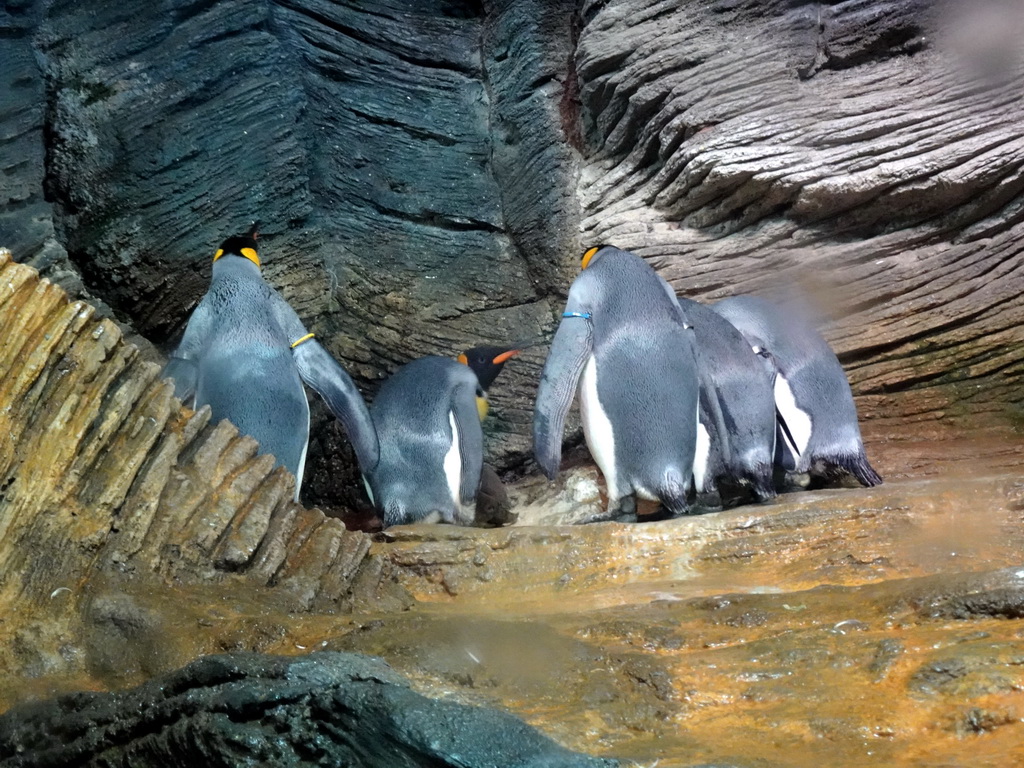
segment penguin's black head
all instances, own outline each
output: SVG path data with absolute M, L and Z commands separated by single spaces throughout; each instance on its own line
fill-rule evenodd
M 502 369 L 507 360 L 520 353 L 520 349 L 491 346 L 479 346 L 468 350 L 457 357 L 458 361 L 470 367 L 476 374 L 482 390 L 487 390 Z
M 226 255 L 234 255 L 247 259 L 260 268 L 261 264 L 257 251 L 257 240 L 259 233 L 259 226 L 256 222 L 247 233 L 230 237 L 223 242 L 213 257 L 214 262 Z
M 608 250 L 615 251 L 619 250 L 616 246 L 607 244 L 598 244 L 587 249 L 584 253 L 581 262 L 581 269 L 585 269 L 589 266 L 601 255 Z

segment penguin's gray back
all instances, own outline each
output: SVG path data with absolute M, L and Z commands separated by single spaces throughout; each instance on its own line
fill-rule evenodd
M 711 438 L 728 444 L 731 466 L 723 468 L 738 480 L 751 481 L 760 496 L 773 497 L 772 472 L 776 425 L 772 371 L 754 351 L 752 345 L 732 324 L 706 306 L 687 299 L 679 298 L 680 306 L 694 328 L 697 363 L 706 374 L 718 394 L 727 435 L 721 436 L 713 433 L 716 427 L 713 419 L 702 414 L 702 421 L 712 433 Z
M 797 430 L 807 429 L 809 434 L 805 439 L 795 436 L 804 445 L 795 467 L 800 472 L 808 471 L 813 461 L 820 459 L 842 466 L 852 472 L 866 485 L 878 484 L 882 480 L 866 461 L 851 389 L 839 360 L 805 315 L 796 309 L 786 309 L 759 297 L 737 296 L 722 300 L 710 308 L 734 325 L 748 340 L 763 340 L 776 365 L 775 400 L 781 415 L 793 431 L 793 423 L 797 423 Z M 787 419 L 787 411 L 795 415 Z M 800 423 L 806 417 L 806 426 Z
M 384 382 L 373 401 L 370 412 L 380 443 L 380 460 L 372 474 L 371 485 L 377 502 L 383 509 L 385 526 L 417 521 L 436 513 L 447 522 L 456 522 L 459 513 L 457 483 L 454 490 L 445 469 L 445 461 L 453 462 L 459 458 L 452 414 L 452 397 L 459 386 L 464 385 L 463 396 L 474 397 L 478 384 L 474 372 L 467 366 L 439 356 L 426 356 L 412 361 L 401 367 Z M 478 420 L 467 428 L 481 430 Z
M 293 360 L 287 336 L 275 319 L 274 303 L 284 301 L 257 275 L 247 274 L 241 270 L 221 270 L 202 300 L 212 317 L 211 328 L 197 361 L 196 406 L 209 404 L 215 419 L 229 418 L 243 433 L 254 437 L 260 444 L 262 452 L 273 454 L 279 463 L 295 474 L 300 483 L 308 438 L 309 410 L 303 385 Z
M 584 370 L 580 388 L 588 387 L 588 376 L 595 376 L 597 398 L 614 431 L 614 477 L 609 479 L 609 493 L 627 494 L 634 492 L 644 498 L 665 500 L 665 484 L 681 483 L 686 487 L 672 489 L 669 496 L 689 488 L 695 447 L 697 423 L 697 390 L 692 333 L 684 328 L 683 319 L 663 280 L 639 256 L 610 254 L 590 265 L 580 276 L 592 301 L 593 351 L 592 371 Z M 602 447 L 590 445 L 595 457 Z M 585 402 L 586 392 L 581 388 L 581 401 Z

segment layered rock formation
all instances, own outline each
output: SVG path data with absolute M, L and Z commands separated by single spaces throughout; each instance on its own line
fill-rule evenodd
M 0 602 L 3 606 L 0 699 L 4 704 L 56 690 L 132 685 L 205 654 L 232 649 L 296 654 L 320 647 L 381 653 L 435 693 L 508 706 L 571 747 L 627 756 L 791 765 L 1014 761 L 1020 744 L 1020 488 L 1000 471 L 1019 473 L 1021 184 L 1019 64 L 1014 8 L 993 0 L 965 19 L 955 3 L 786 1 L 363 3 L 305 0 L 166 3 L 144 15 L 110 3 L 20 1 L 0 10 L 0 243 L 78 296 L 99 300 L 99 313 L 4 259 L 0 271 Z M 268 276 L 371 395 L 378 377 L 413 356 L 491 342 L 544 340 L 584 243 L 611 240 L 648 258 L 683 294 L 700 299 L 748 290 L 810 293 L 857 392 L 871 457 L 890 481 L 956 472 L 953 481 L 920 480 L 842 496 L 823 494 L 647 527 L 400 530 L 377 542 L 288 501 L 290 480 L 229 427 L 177 408 L 155 365 L 206 288 L 211 249 L 258 216 L 263 222 Z M 493 391 L 490 459 L 513 468 L 525 453 L 543 342 L 508 366 Z M 336 426 L 320 420 L 308 469 L 309 497 L 344 504 L 352 469 Z M 550 522 L 551 494 L 527 482 L 513 493 L 524 522 Z M 956 436 L 985 423 L 1004 426 L 993 444 L 930 441 L 948 427 Z M 600 503 L 587 469 L 576 472 L 565 506 Z M 158 347 L 139 351 L 121 338 L 138 331 Z
M 824 329 L 846 365 L 866 419 L 1005 421 L 1019 412 L 1019 277 L 1020 107 L 1013 84 L 1022 62 L 1006 31 L 1019 21 L 1012 7 L 995 0 L 964 18 L 955 5 L 911 0 L 816 2 L 448 2 L 358 4 L 321 0 L 180 2 L 146 14 L 100 2 L 45 4 L 27 0 L 0 14 L 5 55 L 4 170 L 0 240 L 70 288 L 108 303 L 116 320 L 167 350 L 206 287 L 210 253 L 220 239 L 258 218 L 263 221 L 267 275 L 370 394 L 379 378 L 412 357 L 485 343 L 542 342 L 511 365 L 496 390 L 488 447 L 492 460 L 507 469 L 527 454 L 531 406 L 544 345 L 583 243 L 609 240 L 644 255 L 686 296 L 707 299 L 735 292 L 804 289 L 821 309 Z M 318 409 L 306 489 L 308 499 L 352 503 L 342 437 Z
M 269 586 L 295 609 L 343 610 L 357 600 L 384 606 L 390 598 L 405 601 L 401 589 L 388 591 L 386 573 L 364 567 L 370 539 L 291 501 L 294 479 L 227 422 L 210 424 L 208 408 L 195 413 L 180 408 L 171 382 L 159 378 L 159 367 L 141 360 L 138 350 L 121 339 L 119 328 L 82 301 L 69 302 L 63 291 L 0 251 L 0 323 L 6 339 L 0 355 L 0 507 L 0 599 L 20 608 L 14 654 L 0 660 L 12 677 L 33 664 L 45 670 L 64 633 L 81 621 L 111 626 L 116 644 L 103 655 L 142 641 L 161 629 L 144 619 L 145 610 L 122 597 L 122 586 L 136 580 L 169 586 L 233 584 L 255 590 Z M 58 667 L 75 669 L 91 663 L 88 658 L 51 660 Z
M 1020 197 L 1024 187 L 1019 90 L 1024 58 L 1006 30 L 1020 28 L 1024 15 L 1012 3 L 982 2 L 973 7 L 916 0 L 870 2 L 720 2 L 705 4 L 592 3 L 583 9 L 584 26 L 576 56 L 588 141 L 583 171 L 583 229 L 587 239 L 629 243 L 648 258 L 680 292 L 695 298 L 743 292 L 788 292 L 798 286 L 816 304 L 828 337 L 844 363 L 864 417 L 972 423 L 1017 417 L 1020 408 L 1021 244 Z

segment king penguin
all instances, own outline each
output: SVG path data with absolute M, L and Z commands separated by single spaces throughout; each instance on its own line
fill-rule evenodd
M 776 432 L 776 414 L 773 397 L 774 370 L 765 361 L 766 352 L 759 348 L 755 350 L 734 326 L 703 304 L 681 297 L 678 301 L 688 323 L 694 327 L 695 353 L 701 387 L 697 447 L 694 465 L 694 478 L 697 489 L 703 494 L 718 494 L 720 482 L 748 488 L 758 501 L 766 501 L 777 496 L 772 479 Z
M 881 484 L 882 478 L 871 466 L 866 457 L 851 390 L 841 364 L 824 339 L 796 309 L 786 310 L 762 298 L 751 296 L 735 296 L 712 305 L 712 309 L 735 326 L 753 346 L 766 346 L 775 365 L 774 398 L 782 440 L 777 453 L 782 469 L 834 479 L 848 471 L 865 487 Z
M 458 361 L 438 356 L 428 356 L 408 362 L 386 380 L 374 398 L 370 412 L 380 443 L 380 459 L 376 467 L 364 476 L 370 500 L 379 511 L 385 527 L 422 521 L 467 524 L 473 521 L 483 462 L 483 434 L 481 423 L 488 411 L 486 391 L 506 361 L 520 350 L 480 346 L 458 356 Z
M 559 472 L 565 419 L 578 385 L 582 423 L 587 445 L 606 481 L 608 505 L 603 519 L 632 519 L 636 509 L 636 497 L 659 501 L 671 515 L 686 514 L 692 479 L 698 419 L 698 388 L 692 330 L 688 329 L 671 287 L 640 257 L 609 245 L 591 247 L 583 255 L 581 272 L 570 287 L 567 303 L 544 366 L 536 400 L 534 423 L 534 449 L 537 462 L 550 480 Z
M 257 230 L 255 226 L 247 234 L 228 238 L 214 254 L 212 284 L 190 317 L 181 341 L 164 370 L 164 375 L 175 380 L 175 396 L 197 408 L 209 404 L 214 420 L 229 419 L 241 432 L 256 439 L 263 453 L 273 454 L 279 464 L 295 474 L 295 501 L 301 488 L 309 434 L 309 411 L 303 381 L 320 394 L 345 428 L 363 472 L 377 464 L 379 453 L 378 440 L 365 403 L 347 373 L 313 337 L 287 302 L 263 279 L 257 247 Z

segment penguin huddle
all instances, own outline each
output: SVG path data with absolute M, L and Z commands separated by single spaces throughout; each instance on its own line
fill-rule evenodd
M 866 486 L 882 482 L 865 457 L 850 389 L 838 360 L 811 326 L 795 324 L 771 304 L 755 297 L 735 297 L 709 307 L 676 297 L 670 286 L 641 258 L 608 245 L 587 249 L 545 364 L 537 396 L 533 427 L 536 462 L 551 480 L 558 474 L 566 414 L 577 392 L 587 444 L 608 485 L 608 507 L 602 519 L 636 519 L 636 499 L 658 501 L 670 516 L 688 513 L 694 493 L 714 497 L 727 487 L 745 488 L 759 502 L 774 497 L 777 473 L 814 473 L 831 478 L 849 472 Z M 466 524 L 473 520 L 483 467 L 483 420 L 487 414 L 487 389 L 517 348 L 475 347 L 453 360 L 432 355 L 409 362 L 384 382 L 369 409 L 348 374 L 316 340 L 286 301 L 263 279 L 255 226 L 248 233 L 226 239 L 213 256 L 213 278 L 163 373 L 174 380 L 176 397 L 196 408 L 209 404 L 215 419 L 229 419 L 296 477 L 295 500 L 301 489 L 309 434 L 309 410 L 303 385 L 317 391 L 343 426 L 353 446 L 368 495 L 386 526 L 427 520 Z
M 255 226 L 245 234 L 228 238 L 214 253 L 211 285 L 188 321 L 183 337 L 163 372 L 175 382 L 175 396 L 195 409 L 209 404 L 214 420 L 228 419 L 296 477 L 294 500 L 299 499 L 309 438 L 309 410 L 303 384 L 318 392 L 343 426 L 353 446 L 369 497 L 386 526 L 423 520 L 471 523 L 483 467 L 483 437 L 481 422 L 487 414 L 487 390 L 505 363 L 520 350 L 480 346 L 462 353 L 455 361 L 431 355 L 406 364 L 384 383 L 369 409 L 348 374 L 316 340 L 286 301 L 262 278 Z
M 566 414 L 577 390 L 586 445 L 606 480 L 608 505 L 601 519 L 635 520 L 637 498 L 658 501 L 671 516 L 688 512 L 692 493 L 721 498 L 724 486 L 745 489 L 759 502 L 776 496 L 775 476 L 790 473 L 811 473 L 831 481 L 849 473 L 867 487 L 883 482 L 866 458 L 850 387 L 837 357 L 811 325 L 765 300 L 750 296 L 731 297 L 709 307 L 676 296 L 672 289 L 641 257 L 605 244 L 586 250 L 581 263 L 582 271 L 573 284 L 542 375 L 535 408 L 534 441 L 537 462 L 550 480 L 557 476 Z

